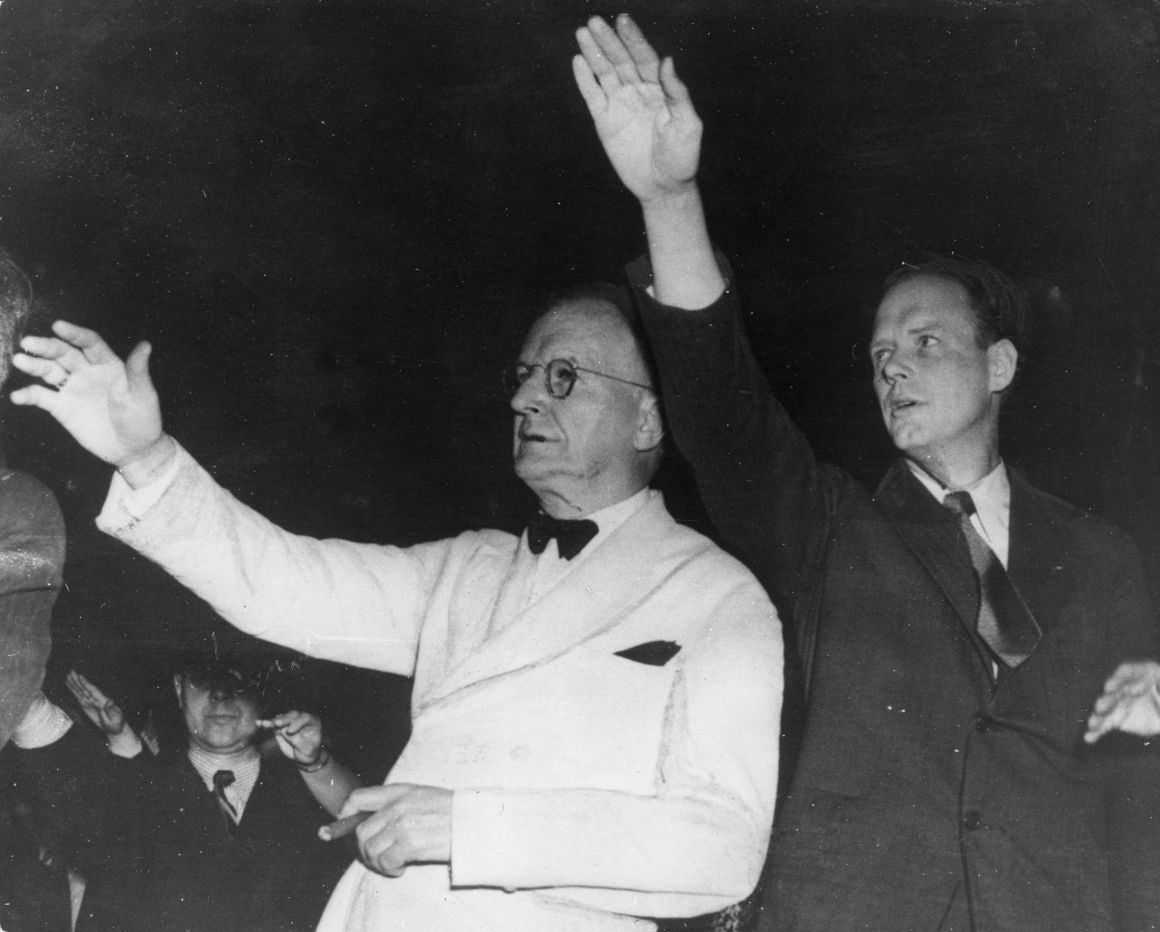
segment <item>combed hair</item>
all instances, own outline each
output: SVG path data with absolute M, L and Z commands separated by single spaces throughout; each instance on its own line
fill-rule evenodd
M 1002 339 L 1009 339 L 1023 358 L 1030 336 L 1030 316 L 1027 304 L 1020 290 L 1005 273 L 985 262 L 965 258 L 934 255 L 919 264 L 905 264 L 886 279 L 882 289 L 881 298 L 898 285 L 919 276 L 933 276 L 956 282 L 964 288 L 975 316 L 977 338 L 982 349 Z
M 660 398 L 660 381 L 658 371 L 649 348 L 649 344 L 637 315 L 632 297 L 626 288 L 609 282 L 590 282 L 572 286 L 552 293 L 546 304 L 546 312 L 569 304 L 591 302 L 604 305 L 617 312 L 631 335 L 648 376 L 648 381 Z

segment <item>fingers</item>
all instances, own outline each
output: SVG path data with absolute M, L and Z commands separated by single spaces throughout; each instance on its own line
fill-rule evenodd
M 13 357 L 13 365 L 26 374 L 40 379 L 54 387 L 59 388 L 67 381 L 68 372 L 61 363 L 53 359 L 21 353 L 16 353 Z
M 575 55 L 572 61 L 574 77 L 578 88 L 591 113 L 595 116 L 603 112 L 607 107 L 607 98 L 587 61 L 583 55 Z
M 32 385 L 16 390 L 10 394 L 10 399 L 15 405 L 37 407 L 54 416 L 59 407 L 59 392 L 51 390 L 41 385 Z
M 593 17 L 588 25 L 577 30 L 576 36 L 582 57 L 605 95 L 610 96 L 618 90 L 621 84 L 615 69 L 606 56 L 594 35 L 593 30 L 602 27 L 605 32 L 612 33 L 600 17 Z
M 358 812 L 375 812 L 381 809 L 405 793 L 409 786 L 405 784 L 392 784 L 382 786 L 358 788 L 352 791 L 340 811 L 339 816 L 344 818 Z
M 660 83 L 670 109 L 676 119 L 682 120 L 697 116 L 687 87 L 676 74 L 675 66 L 672 57 L 666 57 L 660 66 L 659 77 Z
M 82 351 L 86 359 L 93 363 L 101 363 L 116 360 L 116 356 L 96 331 L 81 327 L 62 320 L 58 320 L 52 324 L 52 330 L 60 339 Z
M 100 690 L 96 688 L 93 684 L 75 670 L 71 670 L 66 676 L 66 685 L 75 698 L 83 705 L 88 705 L 99 708 L 103 706 L 109 701 Z
M 20 342 L 22 351 L 13 355 L 13 365 L 21 371 L 59 389 L 63 388 L 71 375 L 90 366 L 120 362 L 96 332 L 62 321 L 58 321 L 51 325 L 56 337 L 26 336 Z M 52 406 L 45 394 L 21 390 L 13 394 L 13 403 L 34 405 L 52 411 Z M 148 345 L 139 345 L 134 351 L 134 367 L 129 377 L 148 380 L 147 366 Z
M 640 75 L 647 81 L 657 82 L 659 59 L 654 49 L 628 14 L 620 14 L 616 20 L 616 31 Z
M 1135 661 L 1122 663 L 1113 673 L 1104 684 L 1104 693 L 1111 693 L 1134 684 L 1144 684 L 1145 689 L 1151 682 L 1160 681 L 1160 664 L 1150 661 Z
M 1089 718 L 1087 728 L 1084 737 L 1085 742 L 1090 744 L 1096 742 L 1103 736 L 1121 725 L 1126 718 L 1129 710 L 1126 704 L 1115 708 L 1107 714 L 1092 714 Z
M 587 22 L 588 32 L 592 39 L 614 74 L 618 83 L 631 84 L 640 82 L 642 76 L 632 56 L 619 35 L 606 21 L 599 17 L 593 17 Z M 607 76 L 594 64 L 593 69 L 604 86 Z

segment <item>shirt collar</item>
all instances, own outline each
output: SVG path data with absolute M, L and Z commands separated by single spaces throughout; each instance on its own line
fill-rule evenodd
M 580 559 L 597 548 L 603 541 L 649 501 L 652 496 L 661 494 L 646 486 L 630 497 L 583 517 L 597 523 L 598 533 L 585 547 L 577 559 Z M 536 558 L 542 560 L 548 555 L 554 560 L 559 559 L 555 540 Z M 526 533 L 523 544 L 526 548 Z

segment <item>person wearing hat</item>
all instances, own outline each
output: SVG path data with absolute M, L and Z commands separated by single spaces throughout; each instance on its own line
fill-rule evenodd
M 40 804 L 55 832 L 63 860 L 87 881 L 77 931 L 126 932 L 167 929 L 195 932 L 287 932 L 314 927 L 331 890 L 354 852 L 319 840 L 318 831 L 360 781 L 326 749 L 317 717 L 294 710 L 265 718 L 259 676 L 244 664 L 216 657 L 184 662 L 173 675 L 173 689 L 188 739 L 182 753 L 148 754 L 116 703 L 84 676 L 71 670 L 66 681 L 81 710 L 99 729 L 73 727 L 71 717 L 40 694 L 13 735 L 23 785 Z M 263 758 L 258 742 L 271 730 L 283 755 Z

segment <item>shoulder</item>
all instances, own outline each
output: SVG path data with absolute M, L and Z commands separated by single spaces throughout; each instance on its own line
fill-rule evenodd
M 55 496 L 43 483 L 28 474 L 8 468 L 0 468 L 0 520 L 7 524 L 22 524 L 39 528 L 51 526 L 63 529 L 63 521 Z
M 1011 499 L 1012 521 L 1029 530 L 1033 539 L 1054 537 L 1065 545 L 1071 557 L 1079 564 L 1092 567 L 1110 563 L 1115 565 L 1125 559 L 1138 560 L 1138 552 L 1134 541 L 1128 533 L 1111 522 L 1032 485 L 1018 473 L 1011 470 Z
M 64 561 L 65 529 L 62 514 L 54 496 L 39 480 L 15 470 L 0 468 L 0 551 L 10 555 L 18 554 L 26 558 L 15 562 L 10 559 L 5 561 L 6 568 L 34 572 L 37 567 L 45 568 L 58 575 Z

